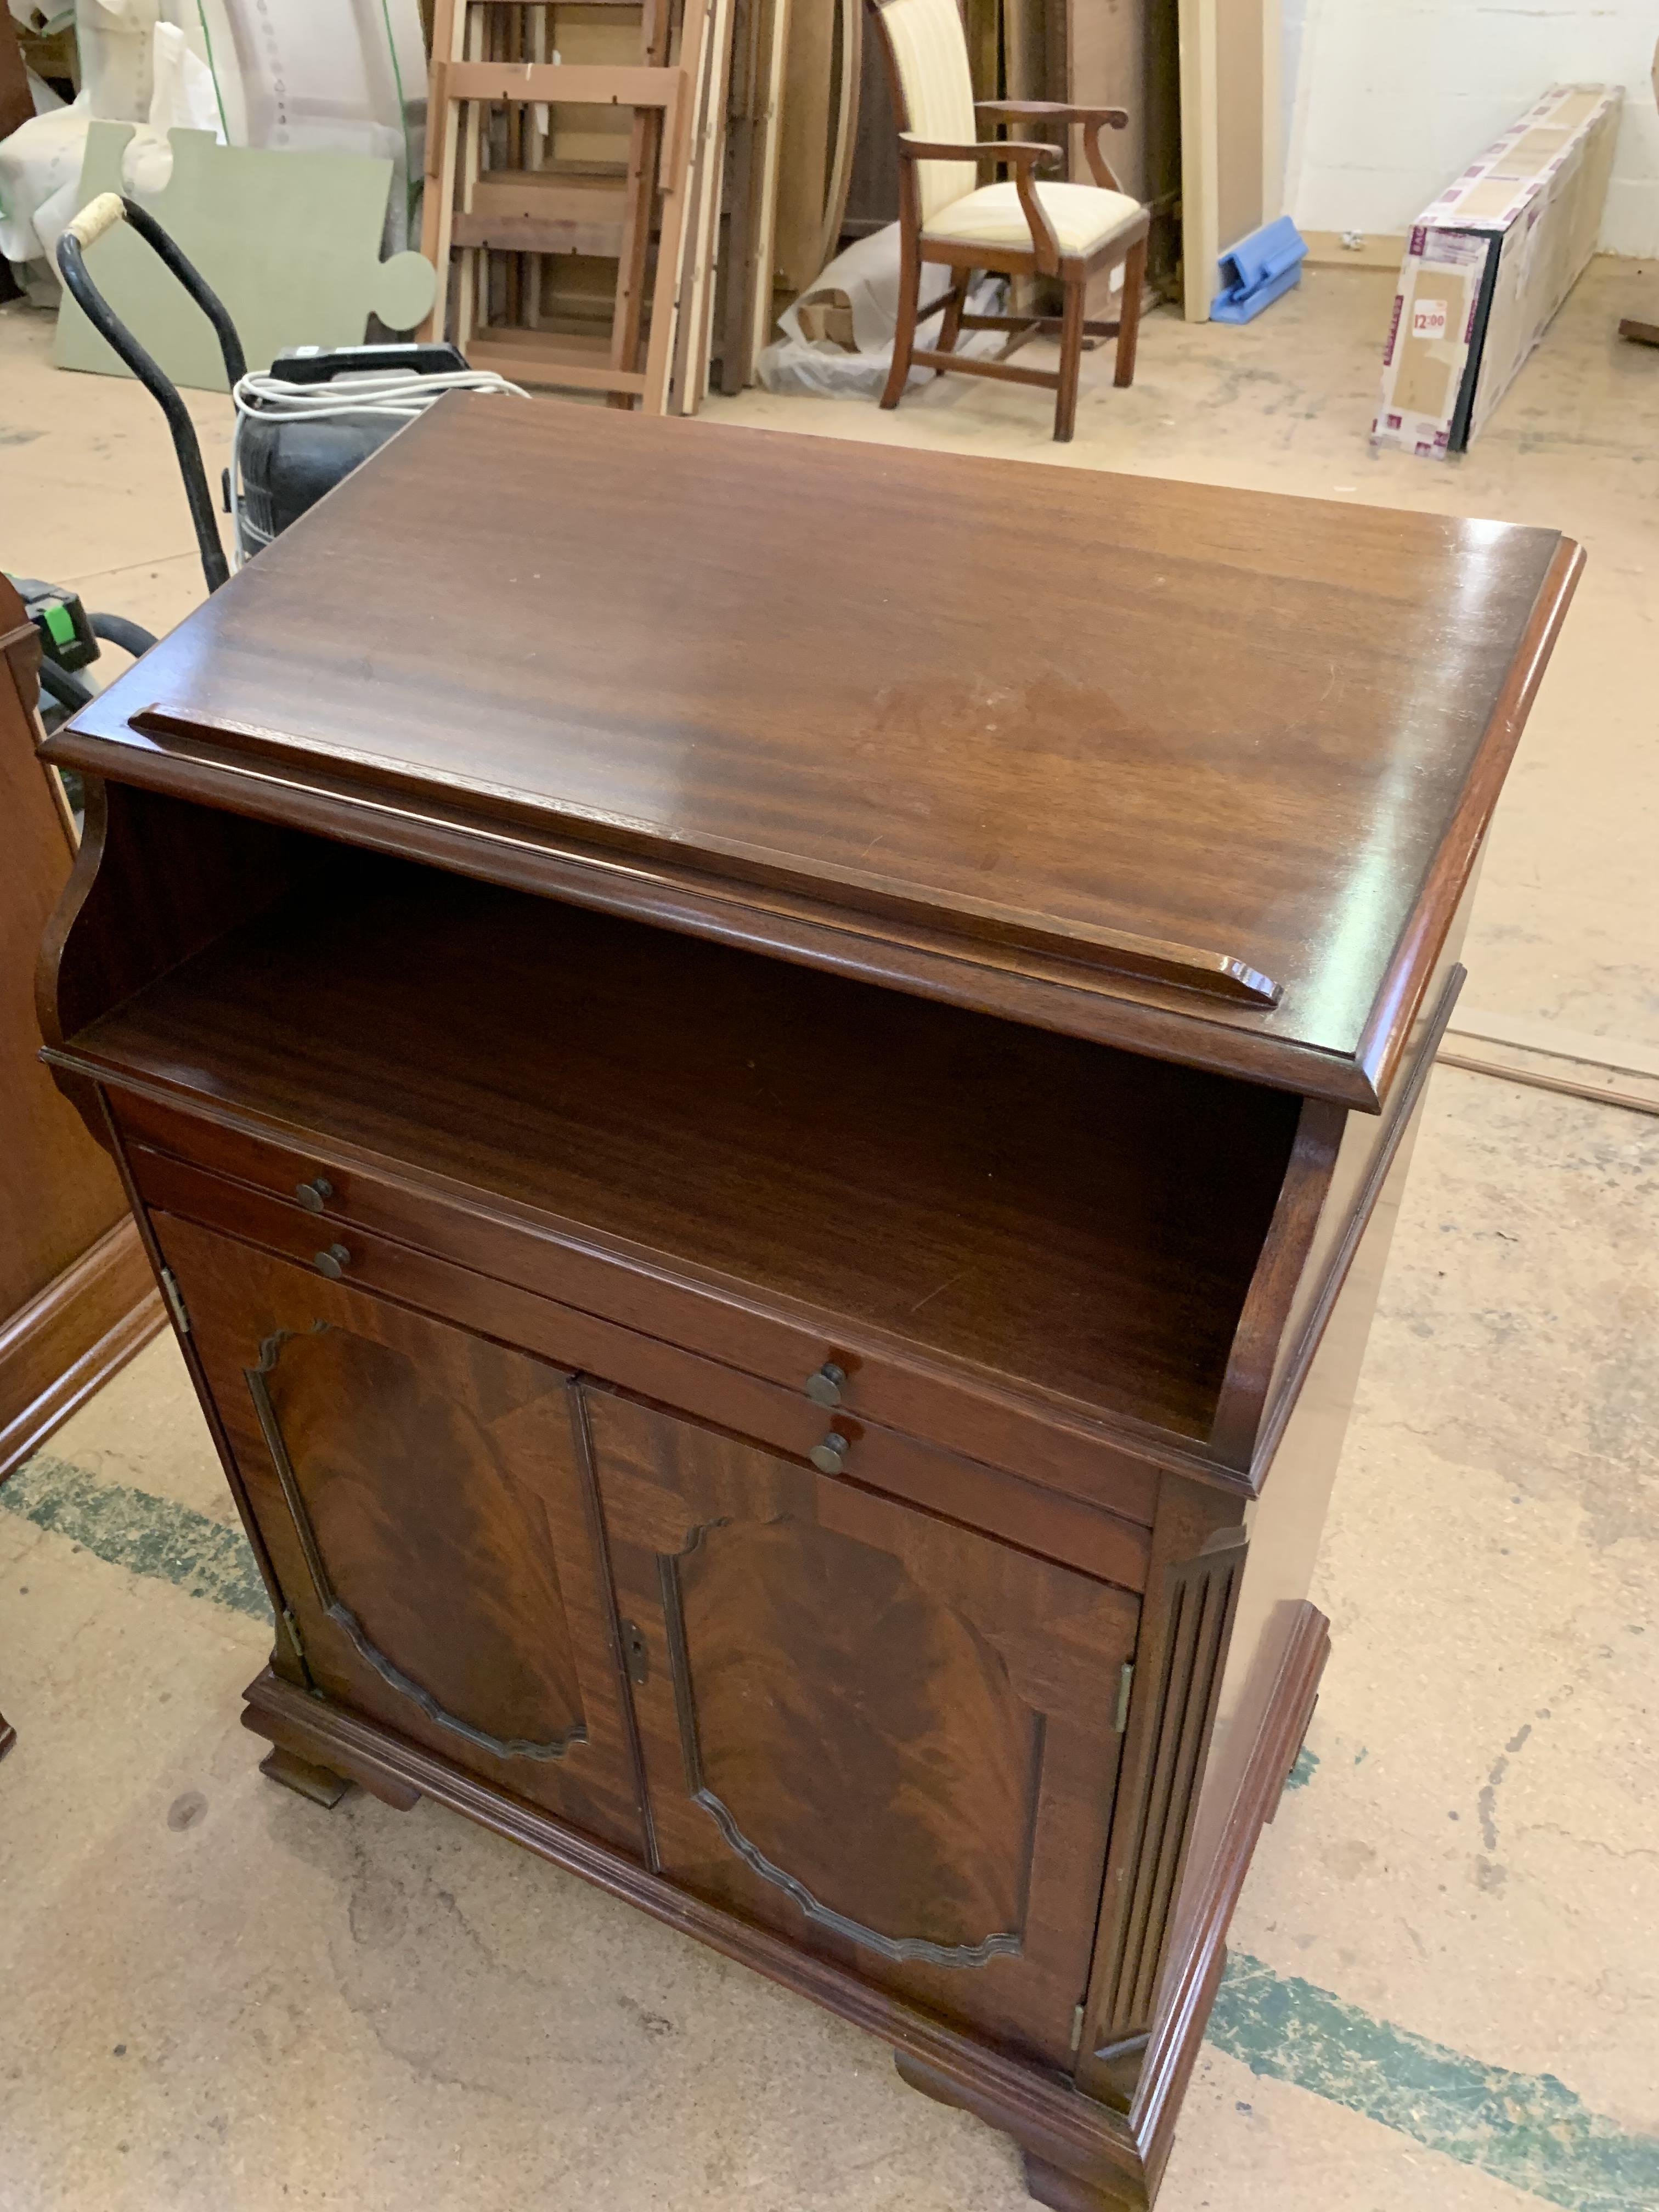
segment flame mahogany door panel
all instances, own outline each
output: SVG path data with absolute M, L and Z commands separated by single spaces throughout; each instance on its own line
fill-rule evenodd
M 190 1314 L 191 1328 L 316 1685 L 331 1697 L 567 1821 L 644 1856 L 638 1788 L 593 1512 L 576 1450 L 570 1378 L 557 1368 L 177 1218 L 155 1214 L 153 1225 Z
M 1121 1670 L 1132 1656 L 1139 1608 L 1131 1595 L 708 1428 L 588 1384 L 582 1393 L 632 1676 L 657 1855 L 669 1879 L 921 2005 L 1057 2066 L 1067 2064 L 1095 1929 L 1121 1739 L 1115 1727 Z

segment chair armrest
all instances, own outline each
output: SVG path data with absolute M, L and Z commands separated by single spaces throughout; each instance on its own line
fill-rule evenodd
M 1085 125 L 1096 122 L 1115 129 L 1126 129 L 1130 119 L 1128 110 L 1117 107 L 1096 106 L 1039 100 L 976 101 L 975 112 L 995 118 L 1063 120 L 1068 124 Z
M 1086 106 L 1066 103 L 1033 101 L 976 101 L 975 114 L 994 120 L 1060 122 L 1083 128 L 1085 154 L 1094 183 L 1100 188 L 1121 191 L 1122 187 L 1100 146 L 1100 135 L 1103 128 L 1125 129 L 1129 122 L 1128 112 L 1123 108 Z
M 1017 191 L 1031 234 L 1033 250 L 1040 273 L 1056 275 L 1059 268 L 1059 244 L 1053 226 L 1038 198 L 1032 173 L 1036 168 L 1058 163 L 1062 158 L 1060 149 L 1036 141 L 994 140 L 982 144 L 961 144 L 924 142 L 902 132 L 897 139 L 902 159 L 911 161 L 926 160 L 980 161 L 988 159 L 1007 163 L 1013 168 Z
M 1041 142 L 995 140 L 980 143 L 924 142 L 902 132 L 897 139 L 901 157 L 910 160 L 986 161 L 994 159 L 1026 167 L 1052 164 L 1063 159 L 1060 149 Z

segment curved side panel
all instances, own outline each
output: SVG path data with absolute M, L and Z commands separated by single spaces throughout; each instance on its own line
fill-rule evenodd
M 1278 1352 L 1332 1180 L 1348 1115 L 1343 1108 L 1309 1097 L 1303 1104 L 1280 1193 L 1242 1312 L 1208 1439 L 1209 1452 L 1224 1464 L 1241 1472 L 1249 1469 L 1253 1445 L 1265 1410 Z
M 82 839 L 68 884 L 46 927 L 36 970 L 36 1012 L 46 1046 L 62 1047 L 103 1014 L 285 893 L 317 848 L 292 832 L 88 775 Z M 109 1139 L 90 1086 L 64 1070 L 54 1070 L 57 1080 L 101 1145 Z
M 81 840 L 68 883 L 48 921 L 37 961 L 35 988 L 35 1017 L 46 1046 L 60 1046 L 65 1040 L 62 986 L 65 951 L 82 909 L 91 895 L 99 873 L 107 825 L 104 787 L 90 777 L 85 781 L 85 814 Z M 112 1153 L 113 1146 L 98 1091 L 89 1080 L 55 1066 L 52 1072 L 59 1091 L 77 1113 L 94 1142 Z M 68 998 L 73 1006 L 76 995 L 71 984 Z
M 1450 961 L 1435 1004 L 1419 1027 L 1406 1072 L 1396 1083 L 1380 1115 L 1350 1113 L 1311 1097 L 1304 1101 L 1295 1142 L 1267 1237 L 1243 1310 L 1208 1442 L 1210 1454 L 1225 1466 L 1249 1474 L 1252 1490 L 1259 1492 L 1322 1328 L 1415 1109 L 1461 990 L 1465 970 Z
M 60 1011 L 60 980 L 64 963 L 65 947 L 100 872 L 107 826 L 106 789 L 100 781 L 88 777 L 85 783 L 85 815 L 81 841 L 69 880 L 46 925 L 37 963 L 35 999 L 37 1018 L 44 1042 L 49 1046 L 62 1045 L 66 1034 Z

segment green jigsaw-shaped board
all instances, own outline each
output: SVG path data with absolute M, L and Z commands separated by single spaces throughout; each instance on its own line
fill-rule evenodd
M 414 251 L 379 258 L 393 172 L 390 160 L 332 151 L 285 152 L 222 147 L 209 132 L 173 130 L 172 176 L 160 193 L 129 195 L 155 216 L 224 303 L 240 335 L 249 369 L 267 370 L 278 350 L 306 343 L 326 347 L 362 343 L 371 312 L 391 331 L 410 331 L 427 315 L 436 293 L 432 264 Z M 198 309 L 142 240 L 126 226 L 117 226 L 94 244 L 87 256 L 88 270 L 114 312 L 176 384 L 223 392 L 228 383 L 214 334 Z M 129 374 L 66 292 L 58 321 L 54 359 L 59 367 L 124 375 Z M 94 120 L 88 135 L 78 206 L 105 191 L 123 192 L 122 164 L 133 125 Z

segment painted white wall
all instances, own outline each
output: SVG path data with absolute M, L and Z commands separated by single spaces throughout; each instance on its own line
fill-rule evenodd
M 1285 79 L 1295 95 L 1289 140 L 1285 204 L 1302 229 L 1400 235 L 1428 202 L 1553 82 L 1623 83 L 1627 94 L 1600 243 L 1604 252 L 1659 257 L 1659 121 L 1650 76 L 1659 21 L 1657 0 L 1306 0 L 1305 22 L 1296 26 L 1297 55 Z

